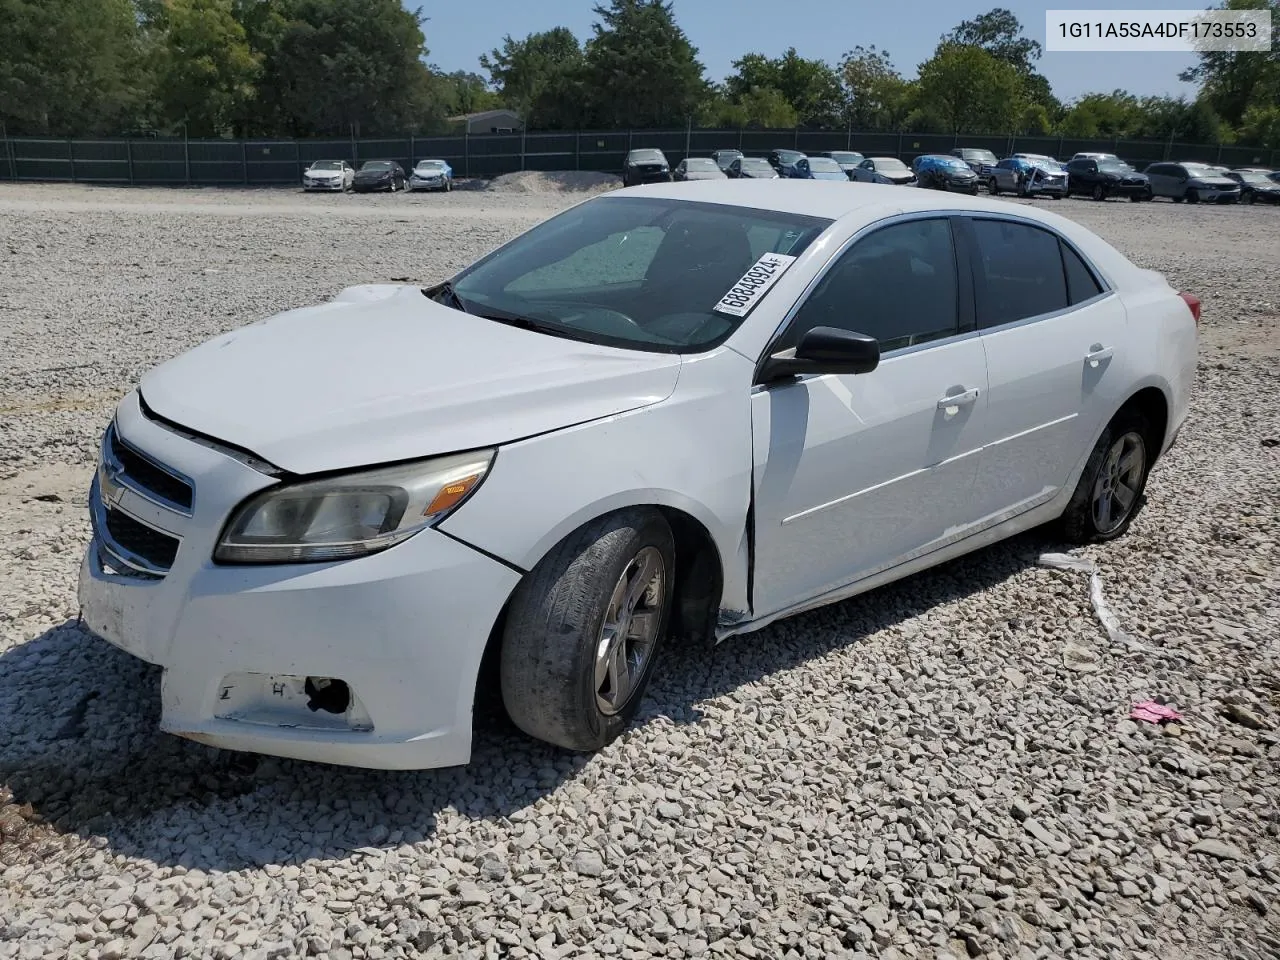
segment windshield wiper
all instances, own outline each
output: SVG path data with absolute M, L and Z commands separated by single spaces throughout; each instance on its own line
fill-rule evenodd
M 465 302 L 457 293 L 451 281 L 447 280 L 433 288 L 423 291 L 429 298 L 434 299 L 441 294 L 457 309 L 465 313 L 470 313 Z
M 485 311 L 474 314 L 485 319 L 522 329 L 582 342 L 593 343 L 598 342 L 588 335 L 572 330 L 560 325 L 539 320 L 529 316 L 489 308 Z

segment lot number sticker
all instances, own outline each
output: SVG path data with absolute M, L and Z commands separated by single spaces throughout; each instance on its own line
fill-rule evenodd
M 737 317 L 745 317 L 759 300 L 797 258 L 792 256 L 776 253 L 765 253 L 721 299 L 712 310 L 716 312 Z

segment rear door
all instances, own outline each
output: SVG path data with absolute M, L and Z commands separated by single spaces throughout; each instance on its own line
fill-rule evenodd
M 1009 217 L 964 217 L 959 234 L 970 247 L 978 326 L 985 351 L 989 379 L 988 406 L 975 496 L 986 526 L 1048 502 L 1058 493 L 1123 399 L 1127 315 L 1120 299 L 1067 241 L 1043 226 Z
M 769 353 L 794 347 L 807 329 L 832 325 L 878 338 L 883 360 L 869 374 L 811 376 L 759 385 L 752 394 L 755 550 L 752 609 L 757 617 L 780 611 L 933 550 L 963 535 L 967 524 L 976 519 L 973 491 L 985 418 L 987 384 L 983 346 L 973 330 L 968 268 L 958 268 L 950 218 L 933 216 L 889 223 L 856 240 L 821 278 Z

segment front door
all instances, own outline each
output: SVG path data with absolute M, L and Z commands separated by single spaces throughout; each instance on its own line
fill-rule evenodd
M 976 517 L 972 504 L 987 402 L 985 357 L 980 339 L 969 330 L 969 310 L 961 310 L 960 281 L 949 218 L 923 218 L 891 223 L 856 241 L 823 276 L 770 353 L 794 346 L 807 329 L 833 325 L 877 337 L 883 355 L 879 368 L 867 374 L 814 376 L 758 386 L 752 398 L 755 502 L 753 616 L 778 612 L 950 542 Z
M 986 354 L 990 393 L 975 501 L 981 505 L 984 525 L 992 524 L 1050 501 L 1062 489 L 1076 463 L 1088 452 L 1107 419 L 1120 406 L 1125 354 L 1126 312 L 1118 297 L 1105 287 L 1074 249 L 1051 231 L 1030 224 L 996 219 L 974 219 L 967 222 L 974 271 L 977 320 Z

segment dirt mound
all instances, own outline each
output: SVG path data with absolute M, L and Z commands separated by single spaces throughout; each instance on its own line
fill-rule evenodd
M 500 176 L 489 182 L 485 192 L 529 194 L 604 192 L 621 186 L 620 177 L 611 174 L 587 171 L 523 171 Z

